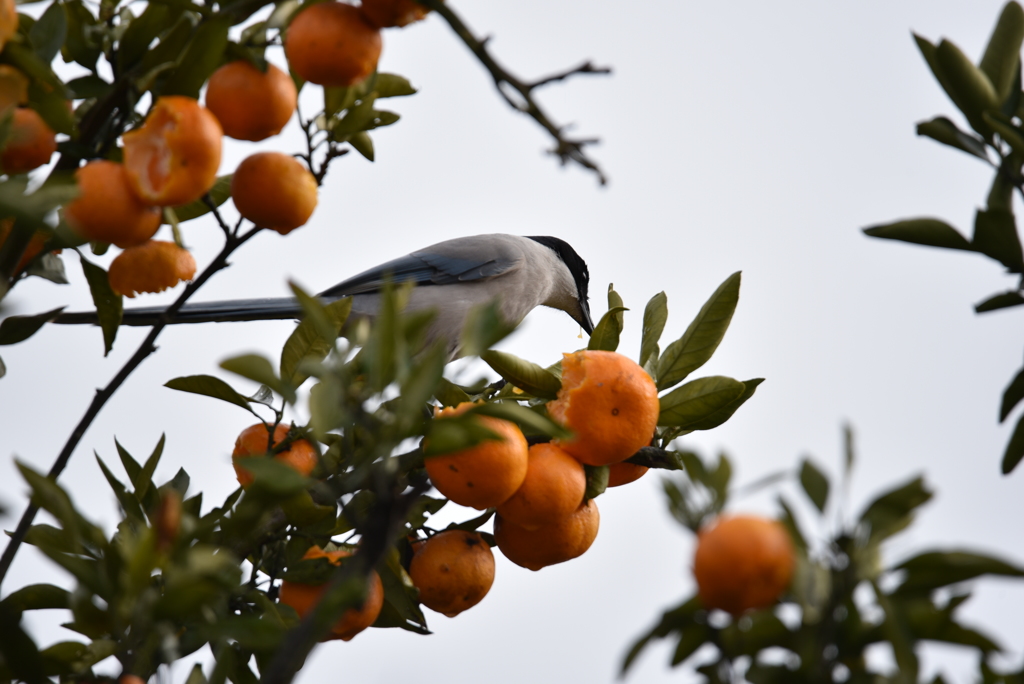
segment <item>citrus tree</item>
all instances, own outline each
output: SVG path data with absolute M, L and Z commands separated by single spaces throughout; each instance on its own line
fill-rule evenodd
M 451 8 L 436 1 L 374 0 L 362 3 L 243 0 L 202 3 L 55 0 L 20 14 L 11 0 L 0 2 L 0 165 L 0 297 L 34 276 L 62 285 L 69 254 L 82 265 L 107 353 L 116 342 L 125 298 L 181 287 L 177 300 L 155 316 L 145 340 L 88 406 L 47 474 L 19 464 L 32 496 L 0 559 L 0 583 L 23 543 L 33 545 L 72 578 L 69 585 L 6 586 L 0 605 L 0 680 L 94 680 L 114 662 L 113 676 L 133 683 L 208 646 L 214 657 L 213 669 L 194 664 L 188 682 L 288 682 L 319 641 L 353 638 L 369 627 L 429 633 L 423 607 L 453 616 L 483 600 L 493 580 L 493 548 L 533 571 L 585 554 L 600 529 L 597 498 L 610 486 L 626 485 L 652 468 L 682 468 L 674 443 L 682 435 L 719 426 L 753 395 L 760 381 L 717 376 L 688 380 L 715 352 L 739 300 L 740 275 L 732 275 L 714 292 L 681 338 L 660 349 L 668 298 L 659 293 L 644 308 L 641 352 L 636 362 L 617 353 L 625 308 L 615 289 L 587 347 L 539 365 L 491 348 L 511 331 L 496 303 L 477 309 L 467 322 L 459 348 L 491 366 L 498 380 L 467 388 L 444 378 L 448 349 L 425 343 L 431 311 L 406 312 L 409 285 L 387 283 L 374 321 L 350 319 L 351 299 L 326 304 L 293 285 L 304 314 L 276 359 L 244 354 L 224 361 L 221 368 L 261 385 L 251 397 L 208 374 L 166 379 L 166 387 L 196 395 L 195 402 L 222 400 L 250 414 L 233 450 L 240 487 L 223 502 L 203 502 L 202 486 L 181 469 L 166 483 L 153 480 L 164 451 L 163 438 L 144 459 L 121 447 L 96 459 L 122 514 L 114 529 L 104 529 L 75 507 L 76 492 L 59 478 L 85 432 L 123 382 L 156 348 L 154 343 L 176 312 L 248 242 L 269 229 L 285 235 L 307 223 L 332 164 L 352 151 L 373 160 L 372 132 L 399 120 L 382 102 L 416 93 L 405 78 L 377 71 L 382 29 L 410 25 L 434 9 L 488 70 L 503 97 L 550 133 L 555 156 L 605 177 L 584 148 L 589 141 L 572 139 L 535 100 L 535 90 L 573 75 L 607 72 L 588 64 L 527 83 L 500 65 Z M 22 616 L 36 610 L 65 611 L 74 639 L 42 644 L 25 629 Z M 197 264 L 181 237 L 196 222 L 219 226 L 224 245 L 208 264 Z M 62 311 L 4 318 L 0 344 L 24 343 Z M 222 136 L 267 143 L 230 173 L 219 176 Z M 304 150 L 276 150 L 272 138 L 295 118 L 305 137 Z M 476 510 L 442 531 L 431 525 L 431 515 L 452 503 Z M 297 110 L 298 94 L 315 89 L 323 107 L 307 116 Z M 284 415 L 299 402 L 308 403 L 309 424 L 289 423 Z M 229 199 L 242 217 L 230 224 L 219 210 Z M 92 260 L 112 248 L 119 250 L 107 269 Z M 47 510 L 56 524 L 35 522 L 38 511 Z M 281 49 L 290 73 L 271 63 Z

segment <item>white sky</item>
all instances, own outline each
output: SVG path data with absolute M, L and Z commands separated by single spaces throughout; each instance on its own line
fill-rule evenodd
M 508 110 L 471 56 L 439 17 L 387 35 L 380 69 L 407 75 L 421 93 L 387 103 L 404 119 L 375 134 L 376 164 L 352 154 L 333 165 L 310 225 L 286 237 L 261 235 L 203 290 L 199 299 L 283 295 L 290 276 L 314 292 L 389 258 L 450 237 L 487 232 L 557 235 L 571 242 L 591 266 L 595 320 L 604 310 L 605 286 L 613 281 L 630 308 L 622 352 L 637 354 L 642 307 L 653 293 L 667 291 L 671 314 L 664 342 L 677 338 L 713 288 L 736 269 L 744 272 L 742 297 L 731 329 L 714 360 L 698 373 L 768 378 L 728 425 L 683 441 L 709 456 L 721 449 L 732 455 L 740 483 L 795 464 L 806 453 L 832 471 L 839 465 L 840 423 L 850 419 L 858 431 L 859 458 L 850 509 L 858 510 L 869 497 L 922 471 L 938 494 L 913 529 L 886 548 L 892 561 L 930 547 L 968 547 L 1022 562 L 1020 474 L 1001 478 L 998 465 L 1010 428 L 996 425 L 1000 393 L 1021 364 L 1021 311 L 974 316 L 972 304 L 1014 283 L 989 259 L 866 239 L 859 228 L 907 216 L 941 216 L 968 233 L 992 176 L 978 161 L 914 135 L 914 123 L 941 113 L 959 119 L 917 53 L 909 32 L 950 37 L 975 59 L 983 48 L 1002 2 L 975 2 L 582 3 L 455 3 L 477 34 L 493 34 L 497 58 L 525 78 L 541 76 L 588 59 L 616 69 L 612 77 L 581 77 L 542 93 L 554 119 L 604 141 L 592 151 L 612 180 L 603 190 L 590 175 L 541 155 L 549 143 L 534 123 Z M 309 684 L 346 673 L 346 681 L 370 683 L 415 679 L 446 682 L 613 681 L 628 643 L 691 590 L 692 537 L 669 519 L 655 474 L 600 498 L 603 527 L 591 551 L 576 561 L 532 573 L 499 558 L 495 586 L 482 604 L 453 620 L 430 613 L 431 638 L 382 629 L 318 649 L 298 680 Z M 292 324 L 275 322 L 177 328 L 161 336 L 159 352 L 138 370 L 87 433 L 63 478 L 78 504 L 109 527 L 116 519 L 115 503 L 91 454 L 116 462 L 113 436 L 142 459 L 165 431 L 168 441 L 158 481 L 184 466 L 210 506 L 235 488 L 229 455 L 236 434 L 252 421 L 235 407 L 161 387 L 172 376 L 220 372 L 216 364 L 227 356 L 257 349 L 276 359 Z M 46 470 L 91 398 L 130 355 L 146 331 L 122 329 L 115 352 L 104 360 L 99 330 L 48 327 L 25 344 L 0 350 L 9 372 L 0 382 L 0 501 L 12 511 L 0 524 L 12 529 L 26 490 L 8 455 Z M 984 581 L 963 612 L 1011 647 L 1024 629 L 1024 589 L 1010 582 Z M 543 364 L 581 345 L 578 326 L 559 312 L 537 311 L 504 347 Z M 73 289 L 36 280 L 21 284 L 9 300 L 22 313 L 91 306 L 75 257 L 67 255 Z M 4 590 L 39 581 L 68 581 L 28 547 L 21 552 Z M 688 680 L 683 672 L 667 670 L 668 643 L 646 652 L 629 679 L 646 682 Z M 185 236 L 202 265 L 220 248 L 220 232 L 209 221 L 186 225 Z M 926 663 L 964 681 L 974 665 L 964 653 L 927 651 Z M 32 621 L 43 643 L 73 638 L 51 615 Z M 224 173 L 259 146 L 231 141 L 226 146 Z M 771 496 L 735 502 L 734 509 L 773 513 Z M 301 140 L 293 123 L 271 147 L 297 151 Z M 142 299 L 142 305 L 170 301 L 170 294 Z M 304 92 L 307 114 L 319 100 Z

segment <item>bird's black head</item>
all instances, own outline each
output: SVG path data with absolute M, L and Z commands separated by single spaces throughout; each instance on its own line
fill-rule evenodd
M 546 246 L 556 252 L 571 273 L 576 285 L 578 298 L 584 319 L 581 323 L 589 335 L 593 332 L 593 324 L 591 319 L 588 294 L 589 284 L 589 271 L 586 263 L 568 243 L 558 238 L 550 236 L 525 236 L 528 238 Z

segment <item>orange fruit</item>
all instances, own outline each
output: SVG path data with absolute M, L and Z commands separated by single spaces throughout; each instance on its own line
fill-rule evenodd
M 71 228 L 83 238 L 90 241 L 108 242 L 123 248 L 143 244 L 153 236 L 159 227 L 161 218 L 161 210 L 144 205 L 131 189 L 124 166 L 113 161 L 100 160 L 91 162 L 76 170 L 75 175 L 80 194 L 66 206 L 64 215 Z
M 260 141 L 279 133 L 290 119 L 296 108 L 297 100 L 297 90 L 290 76 L 274 65 L 269 65 L 265 73 L 246 60 L 237 60 L 224 65 L 215 71 L 208 81 L 205 99 L 206 106 L 218 119 L 225 135 L 239 140 Z
M 232 198 L 240 214 L 255 224 L 275 231 L 283 235 L 307 223 L 317 204 L 317 181 L 308 169 L 292 156 L 279 152 L 261 152 L 249 156 L 239 164 L 232 178 L 231 188 Z
M 26 108 L 18 108 L 14 110 L 10 135 L 0 157 L 4 173 L 13 174 L 26 173 L 49 162 L 57 147 L 54 131 L 47 125 L 36 111 Z
M 0 49 L 13 37 L 17 34 L 19 23 L 16 4 L 15 0 L 0 0 Z
M 719 517 L 699 532 L 693 568 L 700 598 L 706 607 L 720 609 L 737 616 L 747 610 L 767 607 L 774 603 L 789 584 L 795 563 L 793 546 L 787 531 L 778 521 L 752 516 Z
M 498 547 L 509 560 L 516 564 L 534 571 L 579 557 L 588 550 L 597 536 L 600 518 L 595 500 L 589 500 L 568 516 L 533 530 L 528 530 L 504 519 L 499 515 L 495 516 L 494 535 Z
M 433 485 L 442 494 L 455 503 L 481 510 L 500 505 L 512 496 L 524 481 L 528 466 L 528 445 L 519 427 L 511 422 L 487 416 L 478 416 L 477 420 L 485 427 L 499 436 L 501 440 L 489 440 L 460 451 L 426 458 L 425 467 Z M 467 402 L 453 408 L 446 408 L 439 411 L 436 417 L 456 416 L 472 408 L 474 404 Z
M 556 399 L 547 404 L 548 412 L 553 419 L 574 432 L 574 438 L 554 441 L 584 464 L 595 466 L 608 465 L 625 460 L 651 441 L 656 427 L 660 408 L 656 385 L 648 374 L 636 363 L 627 357 L 615 352 L 583 350 L 570 354 L 563 354 L 562 385 Z
M 29 79 L 23 72 L 9 65 L 0 64 L 0 110 L 5 110 L 28 102 Z M 3 3 L 0 3 L 0 15 L 3 11 Z
M 483 600 L 493 583 L 495 570 L 494 557 L 488 545 L 479 533 L 461 530 L 448 530 L 439 533 L 416 545 L 409 569 L 410 578 L 419 591 L 419 600 L 426 607 L 452 618 Z
M 384 594 L 381 580 L 377 572 L 373 571 L 367 581 L 367 597 L 361 607 L 347 610 L 332 627 L 330 634 L 324 640 L 338 639 L 348 641 L 375 622 L 383 606 Z M 315 608 L 326 591 L 327 584 L 310 585 L 284 580 L 280 586 L 279 601 L 294 608 L 301 619 Z M 340 565 L 341 559 L 351 555 L 350 551 L 345 549 L 329 552 L 324 551 L 319 547 L 313 546 L 303 555 L 303 559 L 326 558 L 334 565 Z
M 284 441 L 291 429 L 288 425 L 280 424 L 276 426 L 272 445 L 268 444 L 268 430 L 264 424 L 258 423 L 247 428 L 240 433 L 236 441 L 232 455 L 237 478 L 243 488 L 247 487 L 255 480 L 252 474 L 238 465 L 238 459 L 267 454 L 277 445 Z M 274 455 L 275 459 L 291 467 L 303 475 L 308 476 L 318 464 L 317 455 L 311 443 L 304 439 L 295 439 L 287 449 Z
M 123 135 L 123 157 L 129 181 L 134 191 L 144 203 L 156 206 L 176 206 L 198 200 L 213 186 L 221 160 L 222 130 L 217 118 L 195 99 L 183 96 L 166 96 L 158 98 L 142 126 Z
M 157 293 L 193 278 L 196 270 L 195 260 L 189 252 L 172 242 L 152 240 L 141 245 L 127 248 L 112 261 L 108 273 L 109 283 L 114 292 L 131 298 L 140 293 Z
M 380 31 L 368 21 L 357 7 L 332 0 L 309 6 L 296 15 L 289 25 L 285 39 L 285 53 L 292 71 L 305 80 L 315 84 L 332 87 L 353 85 L 363 80 L 375 70 L 382 48 Z
M 648 467 L 627 462 L 622 462 L 609 465 L 609 478 L 607 486 L 612 487 L 621 486 L 636 481 L 646 474 L 649 469 Z
M 574 512 L 582 503 L 586 488 L 586 474 L 582 465 L 564 450 L 550 443 L 541 443 L 529 447 L 528 466 L 526 476 L 522 484 L 512 497 L 497 507 L 497 512 L 503 519 L 528 529 L 533 529 L 567 516 Z
M 48 239 L 48 235 L 43 231 L 36 231 L 32 236 L 21 258 L 15 267 L 13 274 L 17 274 L 23 271 L 42 251 Z M 14 218 L 0 220 L 0 248 L 2 246 L 12 231 L 14 224 Z
M 361 10 L 369 22 L 379 28 L 398 27 L 403 27 L 409 24 L 423 19 L 430 12 L 428 8 L 412 0 L 362 0 Z

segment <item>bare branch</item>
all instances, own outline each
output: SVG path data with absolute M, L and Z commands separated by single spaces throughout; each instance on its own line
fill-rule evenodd
M 607 68 L 598 68 L 587 62 L 580 66 L 530 83 L 524 82 L 500 65 L 490 53 L 487 46 L 490 38 L 478 39 L 449 5 L 441 0 L 416 0 L 421 4 L 435 11 L 444 19 L 490 73 L 500 94 L 512 108 L 531 117 L 549 133 L 556 144 L 549 152 L 559 157 L 562 164 L 573 162 L 594 172 L 602 186 L 608 181 L 600 167 L 586 154 L 585 146 L 596 143 L 597 139 L 572 139 L 564 135 L 564 128 L 555 124 L 535 100 L 533 92 L 536 88 L 580 74 L 608 74 L 612 71 Z M 522 100 L 517 102 L 508 91 L 510 89 Z

